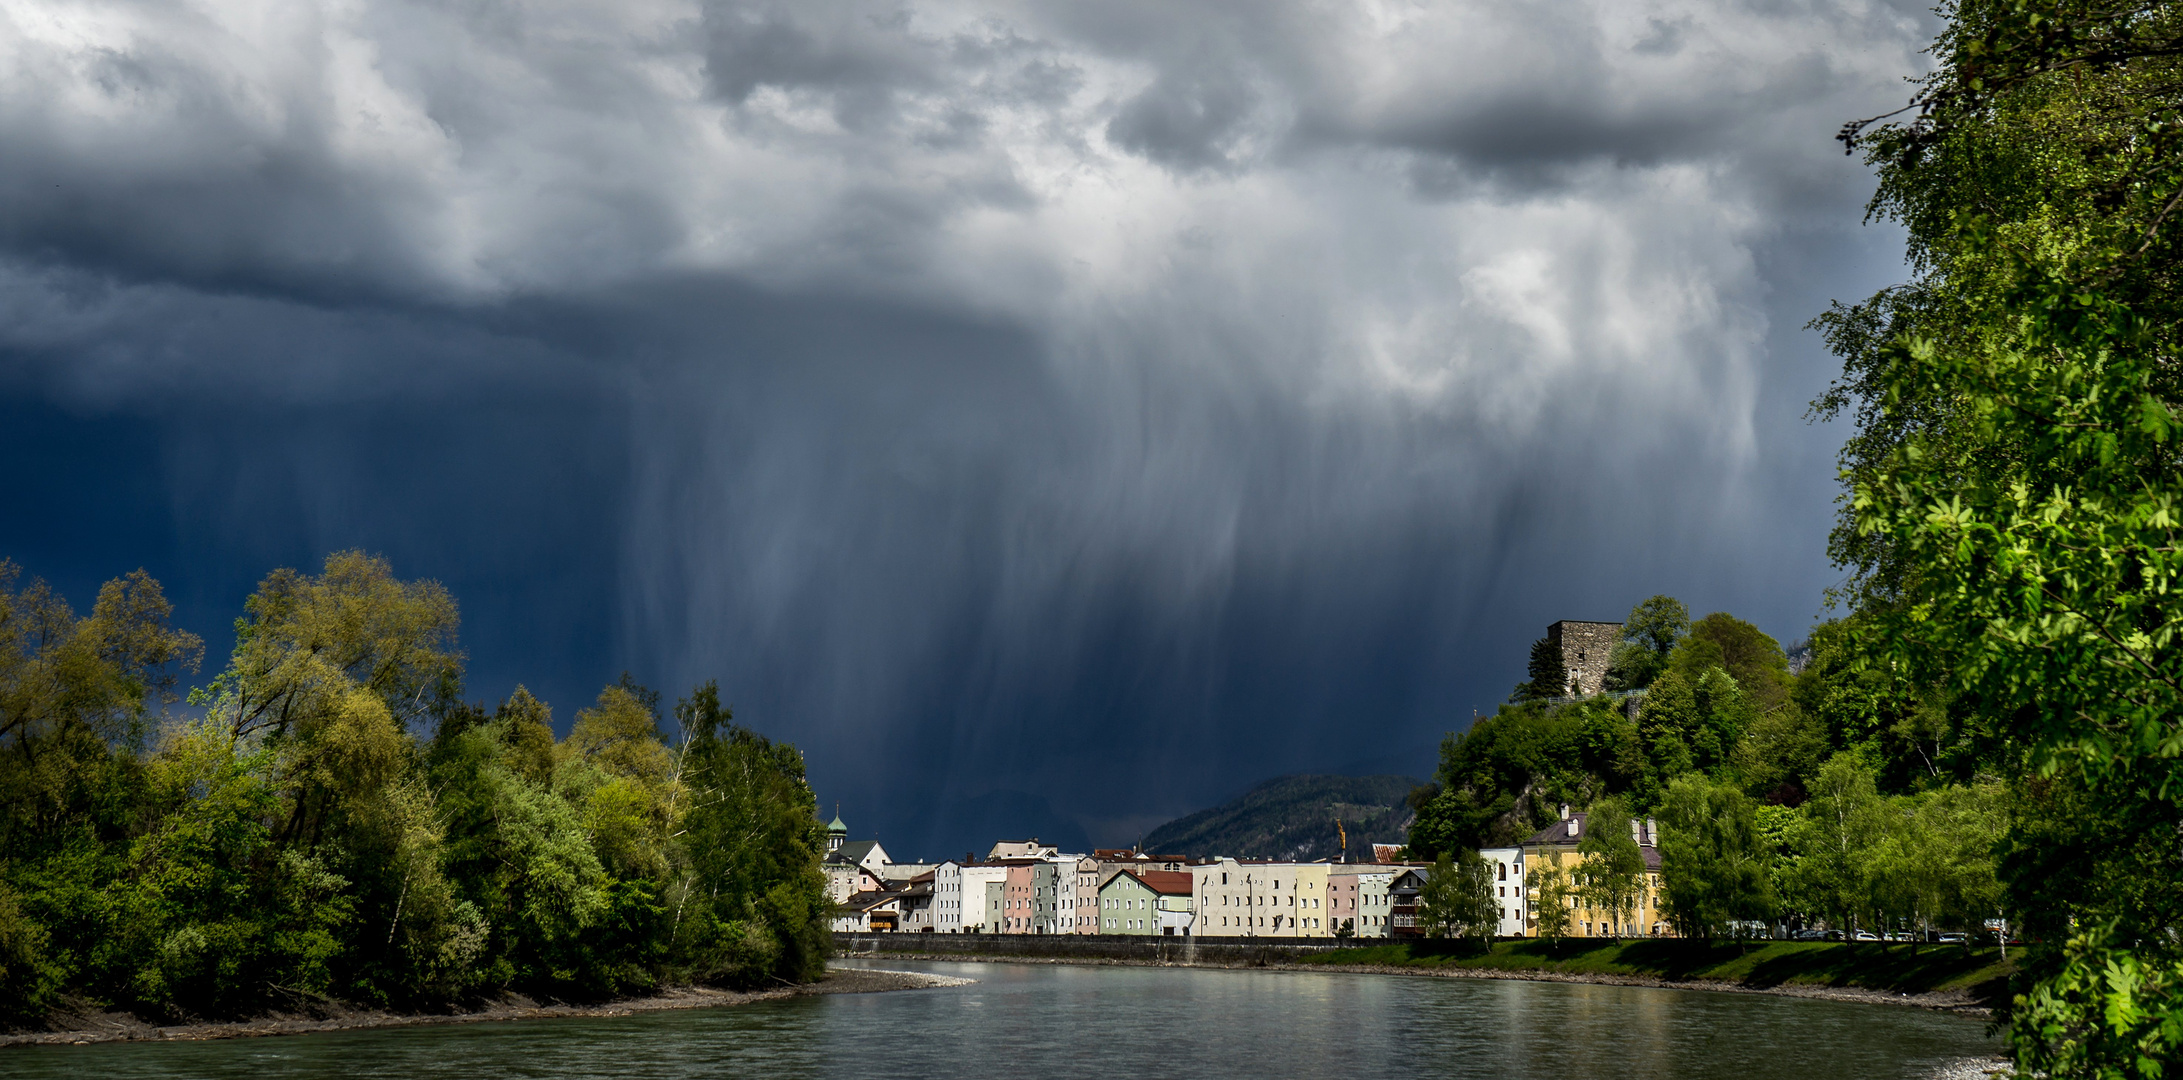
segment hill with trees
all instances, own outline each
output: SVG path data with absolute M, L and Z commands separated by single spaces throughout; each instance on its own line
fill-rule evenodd
M 1244 859 L 1314 860 L 1336 858 L 1341 851 L 1341 829 L 1346 829 L 1350 855 L 1367 854 L 1372 843 L 1401 844 L 1413 815 L 1405 800 L 1421 780 L 1395 775 L 1370 776 L 1294 775 L 1268 780 L 1227 803 L 1170 821 L 1148 833 L 1140 844 L 1148 852 L 1196 857 L 1226 856 Z
M 1435 784 L 1418 792 L 1410 853 L 1423 858 L 1515 844 L 1556 819 L 1562 806 L 1589 809 L 1599 821 L 1649 815 L 1658 819 L 1667 907 L 1680 934 L 1696 937 L 1728 936 L 1753 923 L 1792 919 L 1879 931 L 1978 930 L 1987 919 L 2013 914 L 2002 894 L 1996 845 L 2010 816 L 2011 797 L 1999 776 L 2007 759 L 1976 711 L 1938 686 L 1860 659 L 1861 615 L 1817 627 L 1802 671 L 1792 673 L 1780 644 L 1750 624 L 1721 612 L 1691 622 L 1680 601 L 1654 596 L 1632 611 L 1607 681 L 1630 689 L 1580 700 L 1552 699 L 1520 685 L 1515 701 L 1444 742 Z M 1575 884 L 1602 897 L 1627 888 L 1596 873 Z

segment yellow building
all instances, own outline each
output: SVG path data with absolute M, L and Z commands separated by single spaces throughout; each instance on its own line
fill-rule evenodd
M 1561 819 L 1522 843 L 1526 902 L 1524 937 L 1538 937 L 1540 888 L 1549 875 L 1558 872 L 1570 887 L 1565 894 L 1570 913 L 1568 937 L 1671 937 L 1674 933 L 1662 905 L 1660 858 L 1656 845 L 1657 827 L 1653 819 L 1632 820 L 1631 827 L 1645 865 L 1634 910 L 1623 915 L 1592 909 L 1574 888 L 1574 870 L 1589 857 L 1579 852 L 1587 815 L 1582 812 L 1572 814 L 1564 806 Z
M 1325 862 L 1303 863 L 1224 859 L 1188 867 L 1197 885 L 1196 935 L 1203 936 L 1308 937 L 1333 935 L 1328 885 L 1333 866 Z

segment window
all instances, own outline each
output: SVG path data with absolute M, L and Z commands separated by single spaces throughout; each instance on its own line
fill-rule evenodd
M 1497 880 L 1505 881 L 1507 877 L 1507 864 L 1503 863 L 1498 863 L 1498 876 Z

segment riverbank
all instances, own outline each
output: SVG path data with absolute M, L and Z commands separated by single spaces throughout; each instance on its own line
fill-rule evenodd
M 2000 959 L 1997 950 L 1925 945 L 1913 955 L 1907 946 L 1813 942 L 1753 942 L 1746 945 L 1688 941 L 1617 941 L 1569 939 L 1556 946 L 1533 940 L 1498 942 L 1486 950 L 1451 942 L 1422 942 L 1290 952 L 1273 947 L 1257 958 L 1172 953 L 1161 957 L 1083 955 L 1080 947 L 1041 957 L 1025 947 L 987 954 L 913 947 L 926 943 L 897 939 L 856 951 L 859 956 L 1011 962 L 1276 969 L 1586 983 L 1761 994 L 1915 1007 L 1984 1016 L 2003 1000 L 2013 965 Z
M 193 1041 L 350 1030 L 558 1018 L 625 1016 L 644 1012 L 719 1007 L 801 996 L 882 992 L 964 984 L 969 981 L 926 973 L 840 968 L 815 983 L 756 992 L 738 992 L 705 987 L 671 987 L 650 995 L 590 1005 L 539 1003 L 515 994 L 476 1009 L 459 1012 L 407 1014 L 330 1005 L 309 1015 L 278 1014 L 238 1021 L 155 1026 L 126 1013 L 89 1013 L 56 1017 L 55 1030 L 0 1033 L 0 1047 L 138 1041 Z

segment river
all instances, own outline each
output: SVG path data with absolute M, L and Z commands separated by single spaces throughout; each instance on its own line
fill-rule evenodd
M 845 960 L 842 965 L 926 971 L 978 980 L 966 986 L 873 994 L 804 997 L 726 1008 L 652 1013 L 616 1018 L 513 1021 L 216 1041 L 22 1048 L 0 1051 L 0 1077 L 132 1079 L 366 1077 L 486 1080 L 503 1077 L 1008 1077 L 1020 1080 L 1109 1066 L 1117 1077 L 1321 1077 L 1794 1080 L 1977 1077 L 2001 1049 L 1982 1020 L 1905 1008 L 1752 995 L 1574 984 L 1279 971 Z

